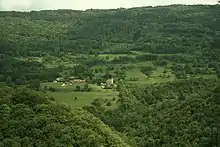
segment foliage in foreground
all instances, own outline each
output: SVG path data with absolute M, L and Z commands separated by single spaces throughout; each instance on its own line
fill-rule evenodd
M 114 132 L 91 114 L 85 111 L 81 110 L 76 110 L 71 113 L 71 108 L 65 105 L 61 105 L 57 104 L 49 98 L 42 94 L 32 91 L 25 89 L 14 89 L 16 90 L 11 89 L 1 89 L 0 96 L 0 146 L 11 146 L 15 147 L 20 146 L 29 146 L 27 147 L 36 146 L 40 147 L 51 146 L 61 146 L 66 147 L 70 146 L 79 147 L 87 146 L 94 147 L 106 146 L 115 147 L 123 147 L 128 146 L 118 134 Z

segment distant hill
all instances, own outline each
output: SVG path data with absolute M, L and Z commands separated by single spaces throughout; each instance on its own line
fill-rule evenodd
M 22 12 L 0 12 L 0 29 L 2 30 L 0 34 L 0 52 L 3 54 L 22 56 L 43 56 L 46 54 L 50 54 L 57 55 L 61 52 L 69 52 L 74 54 L 81 53 L 127 53 L 131 50 L 158 53 L 180 53 L 178 52 L 190 53 L 203 50 L 211 50 L 219 47 L 219 35 L 220 28 L 219 24 L 220 20 L 220 5 L 197 5 L 193 6 L 179 5 L 172 5 L 174 6 L 154 7 L 148 7 L 125 9 L 99 10 L 88 10 L 84 11 L 66 10 L 53 10 Z

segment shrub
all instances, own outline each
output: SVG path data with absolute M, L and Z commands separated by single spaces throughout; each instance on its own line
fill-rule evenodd
M 109 102 L 105 105 L 110 106 L 113 104 L 110 102 Z

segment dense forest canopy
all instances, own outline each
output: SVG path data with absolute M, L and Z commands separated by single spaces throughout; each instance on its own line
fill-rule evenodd
M 1 53 L 5 54 L 21 56 L 42 56 L 47 53 L 56 55 L 63 51 L 66 52 L 70 52 L 75 54 L 80 53 L 94 53 L 111 52 L 113 53 L 128 52 L 132 50 L 157 53 L 177 53 L 181 52 L 185 53 L 189 53 L 202 50 L 211 51 L 219 49 L 219 33 L 220 29 L 219 24 L 219 5 L 197 5 L 193 6 L 177 5 L 172 6 L 160 7 L 149 7 L 125 9 L 105 10 L 89 10 L 85 11 L 63 10 L 52 10 L 24 12 L 0 12 L 0 27 L 2 30 L 0 35 L 1 47 Z
M 219 116 L 220 112 L 219 97 L 219 86 L 215 87 L 215 83 L 214 81 L 199 79 L 181 81 L 163 84 L 159 85 L 143 87 L 144 86 L 126 85 L 122 84 L 120 87 L 121 99 L 122 104 L 118 109 L 111 111 L 103 111 L 103 108 L 96 104 L 92 106 L 85 108 L 103 121 L 110 126 L 111 126 L 120 132 L 127 134 L 127 136 L 136 141 L 136 145 L 141 147 L 152 146 L 150 147 L 167 146 L 181 146 L 186 147 L 190 146 L 197 147 L 217 147 L 219 144 L 219 123 L 220 119 Z

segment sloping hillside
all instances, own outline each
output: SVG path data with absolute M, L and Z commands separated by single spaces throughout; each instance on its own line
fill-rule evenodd
M 72 113 L 70 107 L 63 105 L 56 104 L 55 102 L 48 98 L 43 94 L 32 91 L 25 89 L 14 89 L 16 90 L 11 89 L 1 89 L 0 102 L 0 124 L 0 146 L 61 146 L 65 147 L 70 146 L 86 146 L 99 147 L 103 146 L 114 147 L 129 147 L 129 145 L 121 138 L 119 134 L 112 130 L 98 119 L 91 114 L 83 110 L 74 110 Z
M 44 55 L 47 53 L 57 55 L 62 51 L 74 53 L 97 53 L 99 52 L 126 53 L 131 50 L 135 50 L 147 52 L 162 53 L 176 53 L 183 52 L 185 53 L 203 50 L 210 50 L 217 47 L 220 29 L 219 25 L 220 19 L 219 17 L 220 11 L 219 5 L 207 6 L 193 6 L 173 5 L 175 6 L 157 7 L 148 7 L 127 9 L 105 10 L 93 10 L 81 11 L 67 10 L 45 11 L 33 11 L 29 13 L 25 12 L 0 12 L 0 29 L 2 30 L 0 35 L 1 47 L 1 53 L 13 54 L 25 56 L 31 55 L 40 56 Z
M 219 128 L 220 116 L 219 118 L 220 109 L 219 100 L 220 86 L 215 86 L 215 81 L 211 80 L 193 79 L 188 80 L 178 81 L 158 85 L 142 86 L 135 87 L 129 84 L 120 86 L 121 99 L 120 100 L 122 104 L 119 108 L 115 110 L 103 111 L 99 105 L 95 105 L 92 107 L 87 107 L 88 110 L 105 122 L 105 123 L 119 131 L 124 133 L 131 139 L 136 141 L 137 146 L 142 147 L 175 147 L 179 146 L 186 147 L 190 146 L 195 147 L 215 147 L 219 146 Z

